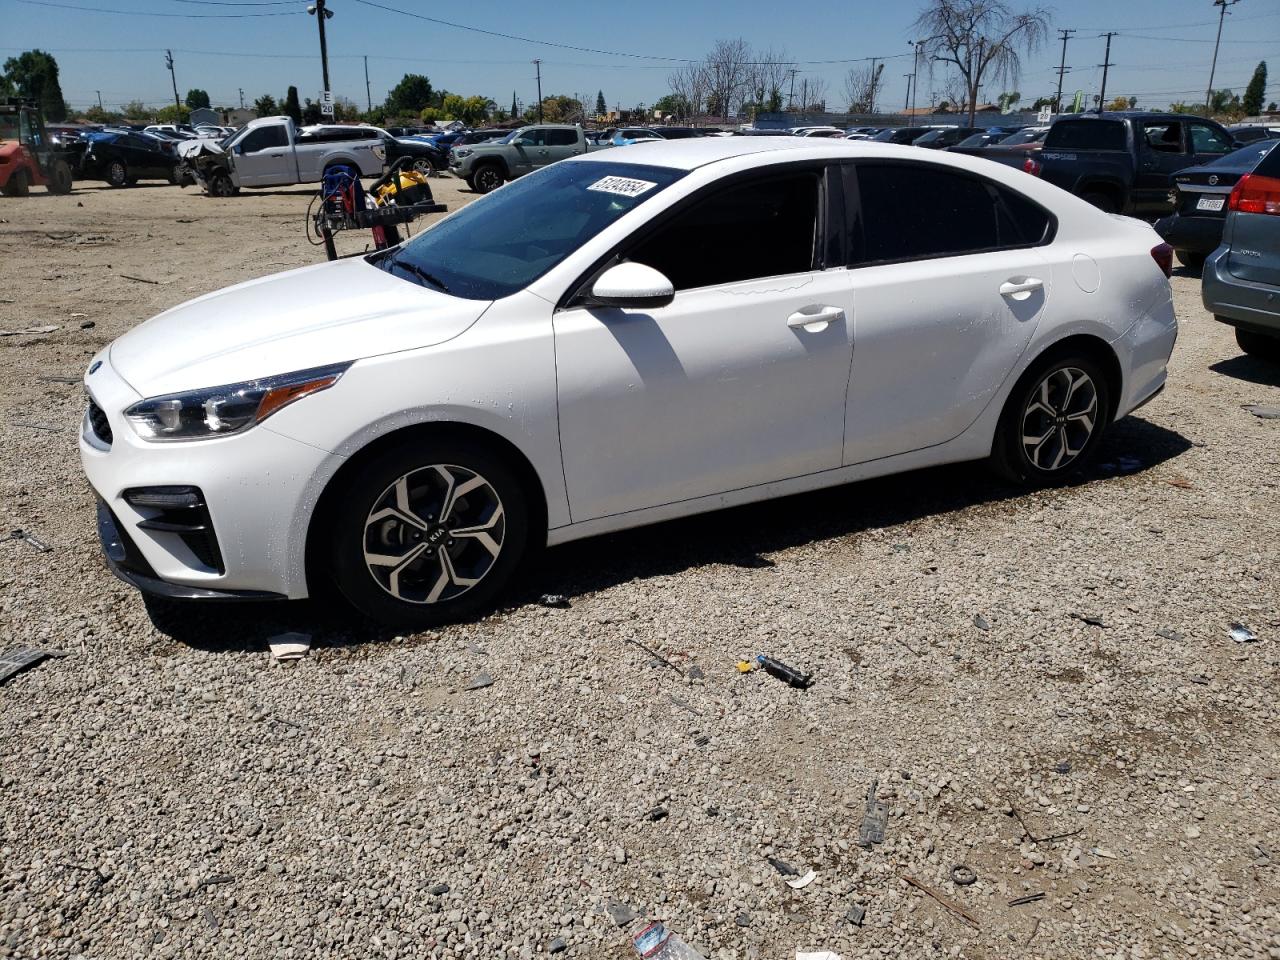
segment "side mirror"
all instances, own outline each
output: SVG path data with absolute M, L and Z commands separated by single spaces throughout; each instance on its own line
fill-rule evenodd
M 596 305 L 626 308 L 648 308 L 664 306 L 672 302 L 674 295 L 673 283 L 660 272 L 649 266 L 635 262 L 622 262 L 608 269 L 596 279 L 591 290 L 591 297 Z

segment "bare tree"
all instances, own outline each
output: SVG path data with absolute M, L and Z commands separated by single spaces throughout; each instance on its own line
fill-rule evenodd
M 687 116 L 681 119 L 692 119 L 700 115 L 703 111 L 708 92 L 708 79 L 706 69 L 702 64 L 690 62 L 669 76 L 668 81 L 670 92 L 687 112 Z
M 748 77 L 748 71 L 753 58 L 749 45 L 742 39 L 729 41 L 718 40 L 705 60 L 708 89 L 708 100 L 713 101 L 717 112 L 727 121 L 741 101 Z
M 751 61 L 748 65 L 745 96 L 758 111 L 777 112 L 782 107 L 782 93 L 786 80 L 789 64 L 784 51 L 776 52 L 771 48 L 765 51 L 752 52 Z
M 930 0 L 930 4 L 914 23 L 915 32 L 926 37 L 921 49 L 935 60 L 955 66 L 963 82 L 968 105 L 969 125 L 973 125 L 979 88 L 987 75 L 996 81 L 1016 85 L 1021 66 L 1021 54 L 1035 51 L 1047 37 L 1049 26 L 1049 11 L 1039 7 L 1016 14 L 1001 0 Z
M 844 80 L 844 91 L 849 104 L 848 109 L 849 114 L 864 114 L 873 112 L 881 75 L 884 68 L 883 63 L 877 65 L 873 63 L 850 68 Z
M 799 92 L 799 104 L 802 112 L 825 112 L 828 87 L 827 81 L 820 77 L 806 77 L 801 80 Z
M 963 78 L 957 75 L 952 75 L 947 77 L 941 88 L 941 98 L 940 103 L 947 103 L 950 112 L 960 113 L 967 112 L 970 104 L 966 84 Z

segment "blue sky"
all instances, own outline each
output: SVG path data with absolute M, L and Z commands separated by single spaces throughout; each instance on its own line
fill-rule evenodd
M 772 47 L 796 62 L 891 56 L 884 73 L 884 103 L 903 104 L 911 65 L 910 26 L 924 1 L 894 4 L 813 0 L 799 7 L 760 0 L 655 0 L 627 4 L 598 0 L 429 4 L 414 0 L 376 0 L 400 13 L 352 0 L 328 0 L 335 14 L 328 24 L 331 81 L 335 94 L 366 102 L 363 55 L 367 55 L 373 102 L 378 103 L 405 72 L 427 73 L 434 86 L 465 94 L 486 94 L 505 107 L 514 91 L 524 104 L 535 100 L 533 57 L 542 58 L 543 93 L 588 93 L 603 90 L 610 105 L 650 104 L 667 91 L 667 75 L 680 64 L 656 58 L 700 58 L 717 39 L 741 37 L 757 47 Z M 65 96 L 74 108 L 86 107 L 100 94 L 108 108 L 136 98 L 158 106 L 173 98 L 163 49 L 173 49 L 179 88 L 204 87 L 217 105 L 238 105 L 242 88 L 247 104 L 264 91 L 280 97 L 290 83 L 304 96 L 315 96 L 321 85 L 317 31 L 301 0 L 0 0 L 0 57 L 37 46 L 56 54 Z M 1104 50 L 1100 32 L 1116 29 L 1107 94 L 1138 95 L 1140 107 L 1163 107 L 1171 101 L 1202 99 L 1207 84 L 1218 10 L 1207 0 L 1079 0 L 1052 10 L 1053 27 L 1077 29 L 1068 47 L 1065 92 L 1097 93 Z M 1259 60 L 1272 56 L 1267 100 L 1280 100 L 1280 5 L 1274 0 L 1239 0 L 1227 16 L 1214 86 L 1242 90 Z M 1053 39 L 1027 60 L 1018 88 L 1027 100 L 1054 92 L 1061 43 Z M 829 105 L 842 110 L 843 78 L 849 64 L 796 63 L 802 74 L 827 81 Z M 541 43 L 493 36 L 408 16 L 406 12 L 533 40 Z M 917 102 L 925 102 L 931 85 L 925 77 Z M 594 49 L 605 53 L 559 48 L 550 43 Z M 939 71 L 932 85 L 940 90 L 945 80 Z M 983 100 L 1000 91 L 983 89 Z

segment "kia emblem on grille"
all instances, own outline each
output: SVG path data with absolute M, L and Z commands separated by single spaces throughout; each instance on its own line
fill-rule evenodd
M 102 365 L 102 360 L 95 360 L 88 369 L 88 374 L 91 375 L 97 371 Z

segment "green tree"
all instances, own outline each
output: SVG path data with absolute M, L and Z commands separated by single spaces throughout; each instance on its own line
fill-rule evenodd
M 302 121 L 302 111 L 296 86 L 289 86 L 287 92 L 283 106 L 283 110 L 284 114 L 290 117 L 296 125 L 301 125 Z
M 36 99 L 46 121 L 59 122 L 67 117 L 67 107 L 60 87 L 58 65 L 53 55 L 34 48 L 4 62 L 4 76 L 9 86 L 22 96 Z
M 1240 98 L 1229 89 L 1213 90 L 1209 99 L 1209 116 L 1220 115 L 1232 115 L 1241 114 L 1242 108 Z
M 131 122 L 141 122 L 149 119 L 152 115 L 152 111 L 140 100 L 134 100 L 122 105 L 121 111 L 125 119 Z
M 168 104 L 152 112 L 157 123 L 184 124 L 189 122 L 190 112 L 186 107 L 180 107 L 175 104 Z
M 264 94 L 255 100 L 253 106 L 254 111 L 261 117 L 274 116 L 280 114 L 280 108 L 275 98 L 269 94 Z
M 345 122 L 357 120 L 361 112 L 356 104 L 348 98 L 340 96 L 335 97 L 333 105 L 334 109 L 333 119 L 338 122 Z
M 445 118 L 442 109 L 435 107 L 424 107 L 420 113 L 420 119 L 425 123 L 434 123 Z
M 304 100 L 302 112 L 302 124 L 307 125 L 313 125 L 322 123 L 324 119 L 318 102 L 314 102 L 309 97 Z
M 210 108 L 211 104 L 209 95 L 204 89 L 194 88 L 187 92 L 184 102 L 189 109 Z
M 1243 109 L 1248 116 L 1257 116 L 1262 112 L 1267 82 L 1267 69 L 1266 62 L 1264 61 L 1258 64 L 1247 87 L 1242 100 Z
M 665 115 L 669 115 L 679 118 L 687 117 L 690 113 L 687 99 L 681 95 L 669 93 L 657 100 L 654 105 L 654 109 L 660 111 Z
M 512 102 L 510 114 L 511 118 L 515 119 L 518 115 L 518 105 L 515 91 L 513 91 Z
M 387 112 L 392 115 L 418 115 L 423 108 L 434 105 L 433 98 L 434 91 L 428 77 L 418 74 L 405 74 L 400 81 L 391 91 L 387 99 Z
M 595 112 L 596 116 L 602 116 L 608 113 L 607 103 L 602 91 L 601 89 L 597 95 L 595 107 Z

